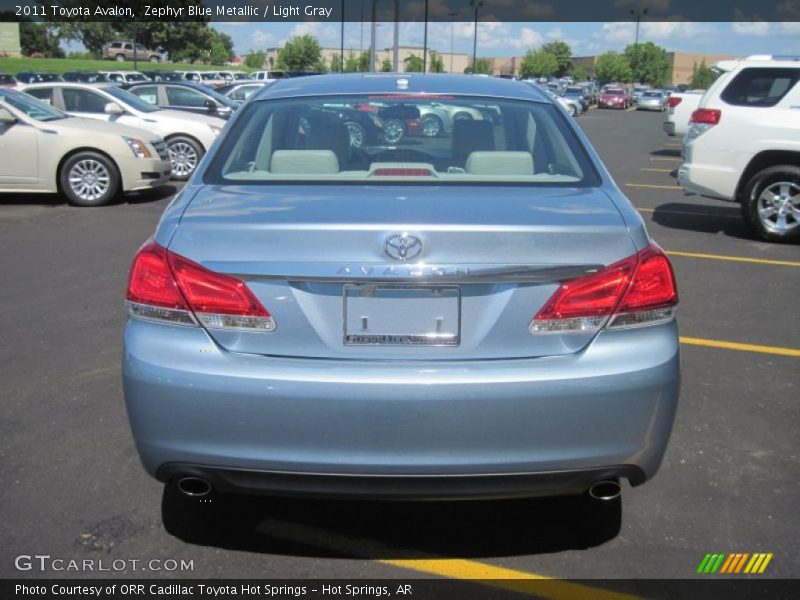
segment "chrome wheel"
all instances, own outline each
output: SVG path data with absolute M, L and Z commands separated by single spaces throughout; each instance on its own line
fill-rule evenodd
M 347 122 L 346 126 L 348 130 L 351 147 L 358 148 L 363 147 L 365 140 L 365 131 L 358 123 L 352 122 Z
M 389 143 L 397 143 L 402 139 L 405 133 L 405 129 L 401 120 L 393 118 L 384 121 L 384 134 L 385 140 Z
M 84 159 L 76 163 L 70 170 L 68 176 L 68 180 L 71 190 L 76 197 L 85 202 L 92 202 L 102 198 L 109 193 L 111 182 L 111 176 L 105 165 L 98 161 L 93 159 Z
M 198 162 L 198 152 L 189 142 L 177 141 L 169 145 L 169 153 L 173 175 L 180 177 L 184 177 L 190 175 L 195 169 Z
M 442 124 L 439 118 L 435 116 L 428 116 L 422 119 L 422 132 L 424 136 L 429 137 L 435 137 L 441 134 L 442 128 Z
M 780 235 L 784 235 L 800 226 L 800 184 L 794 182 L 780 181 L 768 185 L 761 193 L 757 202 L 757 208 L 760 220 L 763 226 L 769 231 Z

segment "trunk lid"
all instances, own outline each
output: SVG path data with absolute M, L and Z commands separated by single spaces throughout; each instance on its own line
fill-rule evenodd
M 471 186 L 356 186 L 334 185 L 206 186 L 197 193 L 183 215 L 168 249 L 216 271 L 242 278 L 275 319 L 278 328 L 272 333 L 211 330 L 214 340 L 229 351 L 279 356 L 351 359 L 457 360 L 551 356 L 578 352 L 594 335 L 582 333 L 531 335 L 528 329 L 531 319 L 558 288 L 559 282 L 634 254 L 637 250 L 615 206 L 601 189 Z M 422 248 L 407 246 L 407 260 L 397 260 L 397 247 L 387 247 L 387 239 L 407 234 L 417 239 Z M 420 345 L 418 335 L 430 329 L 444 334 L 434 345 Z

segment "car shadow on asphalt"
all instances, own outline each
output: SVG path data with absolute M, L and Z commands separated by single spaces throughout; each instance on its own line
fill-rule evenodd
M 67 199 L 62 194 L 50 193 L 25 193 L 3 192 L 0 196 L 0 209 L 5 206 L 11 207 L 16 206 L 69 206 Z M 116 205 L 125 204 L 135 205 L 160 201 L 175 195 L 179 189 L 172 184 L 168 184 L 154 189 L 121 194 L 105 206 L 112 207 Z
M 758 239 L 749 231 L 742 218 L 738 204 L 734 204 L 723 206 L 713 206 L 673 202 L 658 205 L 654 210 L 652 218 L 655 223 L 666 228 L 715 234 L 722 233 L 730 237 L 747 240 L 754 240 Z
M 681 153 L 680 149 L 660 149 L 649 152 L 651 156 L 662 157 L 681 158 Z
M 514 500 L 444 502 L 403 502 L 297 499 L 218 494 L 208 502 L 186 499 L 168 485 L 162 501 L 162 516 L 165 530 L 187 543 L 233 550 L 294 556 L 356 558 L 378 560 L 427 558 L 437 557 L 470 558 L 532 555 L 599 546 L 617 536 L 621 525 L 621 500 L 602 501 L 583 496 Z

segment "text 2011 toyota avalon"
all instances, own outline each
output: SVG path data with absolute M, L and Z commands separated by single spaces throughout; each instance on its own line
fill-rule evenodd
M 648 235 L 638 213 L 618 189 L 580 129 L 545 93 L 519 82 L 471 75 L 325 75 L 277 82 L 253 98 L 235 116 L 134 259 L 129 276 L 123 366 L 125 400 L 138 450 L 146 470 L 177 492 L 200 497 L 216 492 L 407 499 L 501 498 L 589 493 L 602 499 L 618 496 L 621 477 L 638 486 L 657 472 L 668 442 L 679 396 L 679 344 L 674 312 L 678 297 L 670 261 Z M 493 117 L 455 119 L 451 130 L 431 135 L 420 123 L 431 105 L 465 108 L 462 112 Z M 373 135 L 354 143 L 351 115 L 366 112 L 375 127 L 404 135 Z

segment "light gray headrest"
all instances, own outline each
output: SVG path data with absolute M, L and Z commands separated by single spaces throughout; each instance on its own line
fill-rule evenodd
M 339 162 L 333 150 L 276 150 L 272 155 L 270 171 L 274 174 L 339 174 Z
M 476 151 L 470 153 L 465 164 L 465 169 L 467 173 L 479 175 L 534 175 L 534 169 L 532 153 L 521 151 Z

